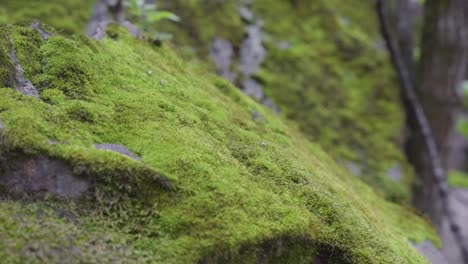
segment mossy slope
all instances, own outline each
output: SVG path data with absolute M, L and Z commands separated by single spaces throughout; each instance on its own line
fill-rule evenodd
M 268 51 L 265 63 L 255 77 L 263 86 L 267 95 L 279 106 L 284 116 L 294 121 L 309 139 L 320 144 L 334 158 L 346 164 L 350 161 L 358 170 L 361 178 L 390 200 L 402 202 L 410 202 L 410 184 L 412 172 L 405 159 L 400 147 L 404 115 L 401 111 L 398 86 L 379 35 L 373 0 L 353 0 L 349 1 L 331 0 L 310 1 L 306 0 L 286 1 L 257 0 L 252 1 L 205 1 L 163 0 L 159 2 L 163 9 L 168 9 L 181 16 L 182 21 L 176 24 L 168 22 L 158 25 L 159 30 L 174 33 L 174 41 L 184 54 L 192 49 L 204 61 L 209 61 L 209 50 L 212 40 L 217 36 L 232 42 L 237 51 L 240 47 L 246 25 L 239 16 L 239 7 L 249 2 L 256 18 L 263 21 L 265 34 L 264 43 Z M 401 179 L 395 182 L 388 174 L 394 168 L 400 171 Z M 233 71 L 239 66 L 235 63 Z
M 203 259 L 209 262 L 254 263 L 263 248 L 283 242 L 276 252 L 279 263 L 309 263 L 317 254 L 338 263 L 425 263 L 424 258 L 413 249 L 409 242 L 430 239 L 437 242 L 435 234 L 426 223 L 405 209 L 385 201 L 364 184 L 341 168 L 318 147 L 307 140 L 293 128 L 242 94 L 230 84 L 180 59 L 168 47 L 156 48 L 130 37 L 117 28 L 112 28 L 114 38 L 98 42 L 79 35 L 71 39 L 52 35 L 45 43 L 34 29 L 11 26 L 0 26 L 1 38 L 11 40 L 12 46 L 5 42 L 0 42 L 1 51 L 8 52 L 13 47 L 28 77 L 40 92 L 41 100 L 25 96 L 9 88 L 0 88 L 0 121 L 3 125 L 1 153 L 4 158 L 13 151 L 32 155 L 43 154 L 64 160 L 72 166 L 76 174 L 96 183 L 94 195 L 81 201 L 67 202 L 53 200 L 27 204 L 6 200 L 0 202 L 0 251 L 0 256 L 14 262 L 54 262 L 54 256 L 73 255 L 76 262 L 88 262 L 91 253 L 93 261 L 110 262 L 117 256 L 121 262 L 194 263 Z M 116 153 L 95 149 L 92 144 L 111 143 L 124 145 L 143 159 L 136 161 Z

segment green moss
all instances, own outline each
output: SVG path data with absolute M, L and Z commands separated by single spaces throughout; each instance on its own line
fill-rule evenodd
M 361 178 L 389 200 L 406 203 L 410 201 L 410 184 L 413 173 L 400 149 L 401 141 L 400 135 L 404 122 L 404 116 L 400 102 L 397 82 L 378 33 L 373 1 L 352 0 L 344 2 L 336 0 L 306 1 L 281 1 L 257 0 L 251 4 L 256 17 L 263 21 L 265 34 L 264 40 L 268 53 L 264 64 L 255 76 L 263 85 L 265 92 L 280 108 L 283 115 L 297 124 L 302 132 L 311 140 L 318 143 L 337 160 L 343 163 L 352 162 L 361 168 Z M 240 46 L 246 25 L 239 20 L 239 7 L 242 1 L 228 1 L 221 4 L 216 1 L 174 1 L 160 1 L 162 6 L 183 17 L 182 22 L 177 24 L 170 23 L 158 25 L 161 30 L 173 33 L 175 43 L 182 51 L 193 50 L 205 61 L 209 61 L 208 52 L 212 39 L 217 36 L 231 41 L 236 51 Z M 394 182 L 386 172 L 396 166 L 400 166 L 403 175 L 401 182 Z M 287 43 L 289 48 L 279 48 L 279 43 Z
M 10 151 L 19 151 L 32 155 L 40 153 L 64 160 L 73 167 L 75 174 L 96 183 L 94 196 L 76 204 L 78 214 L 76 223 L 71 223 L 49 212 L 44 218 L 36 213 L 37 202 L 25 208 L 14 202 L 2 202 L 0 230 L 11 230 L 7 233 L 0 232 L 1 240 L 18 247 L 0 247 L 0 254 L 21 262 L 28 238 L 23 236 L 24 231 L 45 246 L 45 252 L 52 252 L 65 236 L 82 250 L 85 259 L 88 251 L 103 247 L 102 262 L 122 245 L 130 252 L 127 257 L 137 262 L 194 263 L 202 259 L 226 259 L 239 263 L 253 262 L 270 245 L 288 238 L 278 258 L 293 263 L 307 262 L 315 255 L 334 256 L 339 263 L 426 263 L 410 244 L 408 240 L 421 241 L 427 239 L 439 243 L 434 231 L 424 221 L 405 209 L 383 200 L 369 187 L 337 165 L 321 148 L 305 139 L 297 130 L 257 104 L 228 83 L 180 59 L 168 47 L 157 48 L 125 36 L 116 36 L 121 40 L 108 39 L 98 42 L 80 37 L 72 39 L 56 36 L 45 42 L 35 42 L 36 35 L 22 34 L 23 41 L 37 44 L 42 63 L 30 67 L 30 79 L 37 80 L 47 77 L 48 83 L 41 87 L 41 100 L 23 95 L 9 88 L 0 88 L 0 120 L 3 125 L 1 150 L 4 156 Z M 124 145 L 142 159 L 137 161 L 113 152 L 95 149 L 92 144 L 111 143 Z M 94 236 L 111 235 L 109 242 L 94 244 Z M 17 214 L 24 215 L 27 228 L 11 220 Z M 52 208 L 63 206 L 67 213 L 76 209 L 58 201 Z M 47 237 L 43 235 L 48 229 L 60 235 Z M 26 49 L 18 49 L 18 58 L 25 58 Z M 39 262 L 54 261 L 53 256 L 46 255 Z M 253 120 L 254 110 L 264 117 L 260 120 Z M 52 225 L 42 230 L 44 220 Z M 12 34 L 25 30 L 15 27 Z
M 458 171 L 450 171 L 448 177 L 448 182 L 450 186 L 455 187 L 468 188 L 468 174 L 464 172 Z
M 10 29 L 9 27 L 4 27 L 0 32 L 0 86 L 6 87 L 11 87 L 13 84 L 15 71 L 14 66 L 10 58 L 10 43 L 7 36 L 9 35 Z
M 90 20 L 92 12 L 92 7 L 95 2 L 94 0 L 37 0 L 33 1 L 23 0 L 2 0 L 2 3 L 0 7 L 0 23 L 30 23 L 31 20 L 39 20 L 56 28 L 65 34 L 70 35 L 76 33 L 81 33 L 85 30 L 87 22 Z
M 114 234 L 112 230 L 101 228 L 97 224 L 90 225 L 91 218 L 85 217 L 80 218 L 78 211 L 71 209 L 77 205 L 71 204 L 57 206 L 52 202 L 46 202 L 23 204 L 16 202 L 0 201 L 0 256 L 3 263 L 91 263 L 99 259 L 101 263 L 113 263 L 117 262 L 134 263 L 131 247 L 127 244 L 124 237 Z

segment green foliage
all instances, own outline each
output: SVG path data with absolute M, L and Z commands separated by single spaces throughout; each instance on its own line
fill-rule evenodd
M 448 177 L 448 182 L 450 186 L 455 187 L 468 188 L 468 174 L 464 172 L 458 171 L 450 171 Z
M 10 23 L 8 24 L 19 23 L 30 24 L 32 20 L 37 20 L 55 27 L 63 33 L 69 35 L 76 33 L 81 33 L 85 31 L 86 25 L 91 17 L 93 4 L 97 1 L 93 0 L 36 0 L 32 1 L 26 0 L 2 0 L 0 7 L 0 24 Z
M 179 22 L 180 18 L 172 12 L 166 11 L 158 10 L 156 4 L 147 3 L 143 0 L 125 0 L 128 12 L 132 20 L 136 21 L 136 23 L 140 30 L 150 39 L 168 39 L 172 38 L 172 34 L 157 31 L 158 23 L 163 20 L 167 20 L 175 22 Z
M 78 246 L 77 262 L 86 263 L 91 250 L 103 251 L 94 257 L 106 262 L 116 256 L 123 262 L 195 263 L 203 259 L 213 262 L 223 258 L 236 263 L 249 263 L 258 258 L 265 245 L 283 243 L 278 258 L 287 263 L 309 263 L 314 254 L 333 255 L 338 263 L 426 263 L 409 242 L 429 239 L 438 243 L 436 235 L 427 223 L 402 207 L 383 200 L 369 187 L 340 167 L 316 145 L 311 143 L 292 126 L 249 99 L 229 83 L 181 60 L 167 47 L 158 48 L 124 35 L 123 29 L 112 38 L 99 42 L 81 37 L 69 39 L 57 35 L 46 42 L 37 42 L 33 29 L 13 27 L 5 37 L 12 40 L 14 47 L 28 40 L 37 45 L 33 56 L 27 57 L 25 49 L 18 49 L 20 63 L 29 69 L 29 77 L 40 89 L 41 100 L 23 95 L 9 88 L 0 88 L 0 120 L 3 124 L 1 152 L 20 151 L 33 155 L 39 153 L 64 160 L 73 167 L 75 173 L 96 184 L 94 195 L 73 205 L 60 201 L 51 206 L 52 210 L 77 215 L 76 220 L 70 222 L 44 208 L 42 203 L 35 202 L 29 207 L 21 207 L 18 202 L 8 201 L 0 202 L 0 242 L 18 246 L 0 247 L 0 256 L 8 256 L 14 262 L 33 261 L 35 255 L 24 255 L 28 241 L 42 244 L 38 251 L 45 263 L 56 260 L 46 252 L 59 252 L 61 257 Z M 142 159 L 137 161 L 113 152 L 95 149 L 92 144 L 111 143 L 124 145 Z M 264 116 L 261 120 L 253 120 L 254 111 Z M 95 237 L 105 236 L 111 239 L 96 242 Z M 72 247 L 57 249 L 57 245 L 66 243 Z M 66 74 L 71 68 L 77 75 Z M 0 26 L 0 32 L 5 32 L 5 26 Z

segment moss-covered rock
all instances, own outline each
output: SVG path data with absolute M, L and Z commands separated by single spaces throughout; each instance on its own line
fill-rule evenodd
M 410 186 L 412 171 L 400 149 L 401 133 L 404 118 L 399 101 L 399 93 L 394 76 L 379 37 L 373 7 L 373 1 L 352 0 L 345 3 L 337 0 L 303 1 L 281 1 L 257 0 L 252 2 L 251 8 L 257 18 L 262 19 L 266 35 L 264 43 L 268 50 L 268 55 L 262 69 L 253 76 L 263 86 L 266 93 L 281 109 L 284 116 L 294 121 L 309 139 L 319 144 L 338 161 L 350 167 L 360 177 L 388 199 L 404 203 L 410 201 Z M 172 33 L 179 52 L 184 58 L 194 59 L 195 55 L 209 63 L 209 51 L 213 38 L 218 37 L 230 41 L 238 53 L 247 27 L 239 13 L 239 8 L 248 2 L 240 0 L 220 1 L 174 0 L 160 0 L 157 7 L 172 11 L 182 18 L 181 23 L 163 22 L 155 25 L 157 30 Z M 17 22 L 22 21 L 26 23 L 35 18 L 52 25 L 67 34 L 84 32 L 85 25 L 91 17 L 93 0 L 79 1 L 75 0 L 33 1 L 7 0 L 0 8 L 0 22 Z M 87 83 L 92 74 L 86 71 L 72 78 L 66 78 L 69 83 L 60 86 L 66 93 L 75 92 L 78 98 L 88 91 Z M 399 176 L 396 181 L 389 174 L 396 169 Z M 58 69 L 66 76 L 71 69 Z M 237 61 L 232 70 L 239 72 Z M 47 76 L 41 76 L 43 82 L 49 81 Z M 82 87 L 81 91 L 74 91 L 77 86 Z M 0 71 L 0 79 L 5 74 Z
M 78 262 L 195 263 L 202 260 L 206 262 L 254 263 L 258 260 L 286 263 L 310 263 L 313 258 L 322 257 L 337 263 L 425 263 L 425 259 L 412 248 L 410 241 L 438 240 L 432 229 L 422 220 L 406 209 L 384 200 L 369 187 L 340 167 L 316 145 L 311 143 L 290 124 L 263 108 L 225 81 L 192 64 L 185 63 L 166 47 L 158 48 L 132 38 L 114 27 L 112 37 L 99 42 L 80 36 L 69 38 L 54 35 L 45 41 L 39 41 L 40 33 L 33 29 L 14 26 L 1 26 L 0 30 L 15 48 L 20 62 L 27 71 L 27 76 L 40 91 L 40 99 L 24 95 L 8 87 L 0 88 L 0 169 L 12 154 L 32 157 L 40 155 L 63 161 L 71 167 L 75 176 L 94 183 L 92 193 L 72 202 L 46 195 L 45 200 L 24 202 L 8 199 L 8 190 L 3 189 L 0 204 L 0 257 L 10 263 L 31 262 L 43 263 L 58 262 L 58 256 Z M 96 144 L 117 144 L 125 147 L 142 159 L 134 159 L 116 152 L 96 148 Z M 9 49 L 1 41 L 0 50 Z M 25 43 L 32 43 L 31 47 L 24 49 Z M 34 56 L 27 56 L 32 49 Z
M 250 7 L 256 18 L 263 20 L 265 34 L 264 41 L 268 54 L 262 68 L 253 77 L 262 84 L 266 94 L 279 106 L 284 116 L 294 121 L 309 139 L 319 144 L 337 160 L 349 165 L 365 181 L 390 200 L 404 202 L 410 200 L 410 184 L 412 172 L 400 148 L 401 134 L 404 121 L 397 83 L 378 33 L 378 25 L 373 7 L 374 1 L 353 0 L 349 1 L 328 0 L 310 1 L 305 0 L 285 1 L 254 0 Z M 209 50 L 213 39 L 217 36 L 232 42 L 235 50 L 239 50 L 247 25 L 242 22 L 238 9 L 250 1 L 207 1 L 164 0 L 158 1 L 162 9 L 168 9 L 182 17 L 181 23 L 166 22 L 158 25 L 159 30 L 174 33 L 174 41 L 184 54 L 191 50 L 205 61 L 209 61 Z M 391 170 L 399 170 L 399 180 L 390 178 Z

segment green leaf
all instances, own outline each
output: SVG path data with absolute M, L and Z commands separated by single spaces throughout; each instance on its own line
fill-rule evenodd
M 176 15 L 171 12 L 167 11 L 158 11 L 156 12 L 152 12 L 147 14 L 147 18 L 148 22 L 152 23 L 160 21 L 166 19 L 176 22 L 180 22 L 180 18 Z

